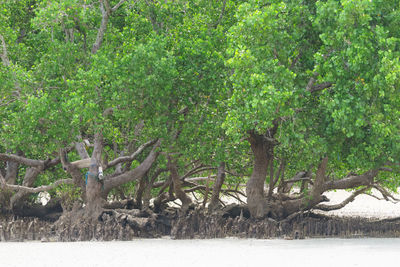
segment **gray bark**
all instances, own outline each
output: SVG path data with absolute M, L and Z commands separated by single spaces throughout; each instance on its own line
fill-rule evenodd
M 264 140 L 263 136 L 252 133 L 249 139 L 251 146 L 252 151 L 254 155 L 254 160 L 253 171 L 249 180 L 246 185 L 247 202 L 251 216 L 255 218 L 259 218 L 263 217 L 267 214 L 268 210 L 267 204 L 266 200 L 264 196 L 264 185 L 266 177 L 268 170 L 269 164 L 272 164 L 272 148 L 269 143 Z
M 22 186 L 27 187 L 32 187 L 37 177 L 43 170 L 43 166 L 39 167 L 31 167 L 27 169 L 23 180 Z M 25 190 L 20 190 L 11 197 L 10 202 L 10 208 L 12 209 L 26 196 L 30 194 L 31 193 Z
M 158 141 L 156 140 L 152 140 L 142 145 L 136 150 L 136 151 L 129 156 L 123 156 L 119 157 L 116 159 L 109 162 L 106 168 L 112 167 L 122 163 L 129 162 L 131 162 L 136 159 L 137 156 L 146 148 L 156 143 Z
M 104 181 L 104 187 L 103 196 L 105 196 L 109 193 L 111 189 L 124 184 L 128 182 L 134 181 L 144 176 L 150 169 L 157 158 L 159 154 L 158 149 L 161 143 L 158 140 L 154 145 L 151 151 L 144 161 L 140 165 L 134 169 L 123 173 L 114 177 L 107 177 Z
M 8 154 L 0 153 L 0 161 L 10 161 L 25 165 L 31 167 L 39 167 L 43 166 L 46 162 L 42 160 L 36 160 L 30 159 L 20 156 L 13 154 Z
M 326 191 L 334 189 L 345 189 L 352 188 L 360 186 L 366 186 L 371 185 L 374 181 L 375 176 L 378 174 L 378 170 L 371 170 L 359 175 L 354 175 L 344 178 L 340 180 L 329 181 L 324 183 L 323 187 L 323 191 Z
M 75 142 L 75 148 L 77 152 L 81 159 L 86 159 L 90 157 L 86 149 L 85 144 L 82 140 L 82 138 L 83 137 L 79 136 L 77 137 L 79 141 L 77 142 Z
M 95 135 L 94 148 L 91 158 L 91 164 L 90 162 L 88 177 L 86 187 L 86 192 L 87 202 L 88 206 L 98 205 L 101 198 L 102 189 L 102 185 L 97 178 L 99 173 L 99 168 L 101 165 L 101 158 L 103 147 L 103 137 L 101 132 L 97 132 Z
M 212 194 L 211 199 L 209 204 L 208 209 L 212 211 L 213 210 L 220 204 L 219 201 L 219 197 L 221 189 L 221 188 L 224 182 L 226 174 L 225 173 L 225 162 L 221 162 L 218 168 L 218 171 L 216 180 L 213 186 Z
M 151 190 L 153 187 L 153 185 L 158 176 L 163 172 L 165 172 L 169 170 L 167 169 L 158 169 L 153 175 L 146 187 L 144 192 L 143 199 L 143 210 L 145 210 L 149 208 L 151 196 Z
M 110 9 L 109 5 L 108 0 L 101 0 L 100 3 L 100 8 L 102 15 L 102 17 L 101 24 L 98 30 L 96 39 L 92 47 L 92 54 L 96 54 L 100 47 L 104 39 L 104 36 L 106 31 L 109 18 L 111 10 Z
M 168 161 L 167 166 L 170 172 L 171 177 L 173 184 L 173 190 L 176 195 L 180 200 L 182 203 L 182 211 L 187 211 L 189 207 L 192 202 L 191 200 L 182 189 L 182 182 L 180 179 L 177 168 L 176 164 L 173 160 L 171 156 L 169 155 L 168 157 Z
M 0 40 L 2 47 L 2 53 L 0 55 L 1 58 L 4 66 L 9 66 L 10 64 L 10 63 L 7 53 L 7 49 L 5 41 L 3 35 L 0 34 Z
M 86 187 L 84 179 L 83 181 L 83 176 L 78 166 L 72 163 L 68 162 L 66 155 L 66 150 L 60 150 L 60 155 L 61 161 L 63 168 L 72 178 L 74 182 L 74 184 L 80 187 L 82 193 L 81 194 L 83 201 L 86 201 Z
M 19 163 L 12 161 L 7 161 L 6 164 L 7 168 L 6 172 L 5 179 L 8 184 L 15 184 L 18 174 Z M 21 156 L 20 152 L 15 155 L 20 156 Z

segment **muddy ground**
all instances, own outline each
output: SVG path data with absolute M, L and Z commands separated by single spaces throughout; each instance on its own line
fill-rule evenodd
M 104 212 L 97 220 L 83 220 L 79 222 L 69 223 L 65 221 L 47 221 L 36 218 L 9 216 L 2 216 L 0 222 L 0 241 L 27 241 L 31 240 L 50 241 L 96 241 L 129 240 L 137 238 L 157 238 L 169 235 L 172 239 L 215 238 L 233 237 L 266 239 L 273 238 L 296 239 L 319 237 L 343 237 L 347 238 L 362 237 L 400 237 L 400 218 L 395 218 L 379 220 L 364 218 L 347 218 L 310 213 L 302 214 L 288 220 L 278 221 L 267 218 L 258 220 L 247 218 L 242 214 L 238 216 L 231 214 L 209 214 L 203 210 L 192 210 L 185 214 L 181 214 L 177 211 L 161 214 L 148 215 L 132 210 L 129 214 Z

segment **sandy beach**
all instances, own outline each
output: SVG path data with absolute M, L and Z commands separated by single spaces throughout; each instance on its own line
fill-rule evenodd
M 328 215 L 334 215 L 348 217 L 362 217 L 374 219 L 380 219 L 400 217 L 400 203 L 396 203 L 389 201 L 384 200 L 380 200 L 368 195 L 362 194 L 357 196 L 354 201 L 348 204 L 343 208 L 339 210 L 332 211 L 326 212 L 320 212 Z M 351 195 L 351 192 L 343 190 L 336 190 L 324 194 L 330 199 L 330 202 L 324 203 L 329 205 L 332 204 L 337 204 L 341 202 Z M 377 190 L 373 190 L 372 194 L 378 198 L 382 198 L 381 194 Z M 399 194 L 393 196 L 400 198 Z

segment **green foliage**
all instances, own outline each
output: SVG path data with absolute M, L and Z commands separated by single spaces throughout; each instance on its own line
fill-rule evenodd
M 400 100 L 398 89 L 400 85 L 399 42 L 399 1 L 368 0 L 284 1 L 259 0 L 241 1 L 127 1 L 116 11 L 110 14 L 102 45 L 96 54 L 90 53 L 103 17 L 97 1 L 81 0 L 55 1 L 7 1 L 0 5 L 0 33 L 4 38 L 10 65 L 0 64 L 0 130 L 1 150 L 21 151 L 35 158 L 44 158 L 73 142 L 78 134 L 91 138 L 97 130 L 102 129 L 107 146 L 115 145 L 121 151 L 135 138 L 139 143 L 155 138 L 163 138 L 162 148 L 163 152 L 179 152 L 178 165 L 183 167 L 195 159 L 216 166 L 224 160 L 230 169 L 248 174 L 252 170 L 247 139 L 250 130 L 263 135 L 274 123 L 278 123 L 276 158 L 286 160 L 288 177 L 300 170 L 316 168 L 320 158 L 329 155 L 331 175 L 339 177 L 351 170 L 359 172 L 398 161 L 400 154 Z M 314 85 L 330 82 L 333 86 L 312 93 L 306 89 L 311 77 L 315 78 Z M 397 185 L 397 178 L 391 174 L 380 178 L 389 186 Z M 140 136 L 135 136 L 135 128 L 142 121 L 145 126 Z M 44 176 L 38 183 L 52 182 Z M 102 114 L 109 109 L 114 110 L 109 115 Z M 111 148 L 107 153 L 116 157 Z M 120 1 L 110 1 L 111 7 Z
M 271 127 L 273 121 L 279 121 L 278 141 L 282 144 L 277 147 L 278 156 L 286 158 L 294 169 L 306 169 L 317 164 L 320 157 L 326 154 L 330 156 L 332 168 L 357 169 L 357 170 L 375 168 L 386 162 L 394 162 L 398 158 L 399 102 L 397 89 L 399 60 L 398 43 L 398 30 L 392 26 L 398 24 L 398 1 L 317 1 L 314 5 L 313 1 L 251 1 L 240 6 L 237 13 L 238 22 L 230 31 L 230 59 L 226 62 L 235 70 L 231 78 L 233 85 L 233 93 L 228 101 L 229 111 L 224 126 L 228 133 L 239 139 L 250 130 L 255 130 L 262 135 Z M 333 84 L 330 88 L 311 94 L 305 90 L 312 73 L 317 73 L 316 83 L 329 82 Z

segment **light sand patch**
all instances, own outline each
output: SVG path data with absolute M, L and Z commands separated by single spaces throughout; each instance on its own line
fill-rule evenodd
M 338 210 L 326 212 L 320 212 L 327 215 L 333 215 L 347 217 L 360 217 L 381 219 L 388 218 L 400 217 L 400 203 L 394 203 L 390 201 L 383 200 L 379 200 L 373 197 L 368 195 L 363 194 L 356 197 L 354 201 L 350 203 L 343 208 Z M 350 192 L 343 190 L 337 190 L 333 191 L 324 193 L 331 201 L 324 204 L 331 205 L 340 203 L 352 194 Z M 381 194 L 377 190 L 373 190 L 372 194 L 380 198 L 382 198 Z M 397 198 L 400 198 L 400 195 L 393 195 Z
M 394 203 L 390 201 L 380 200 L 368 195 L 362 194 L 357 196 L 354 201 L 348 204 L 342 209 L 326 212 L 325 211 L 313 210 L 313 212 L 327 215 L 331 215 L 343 217 L 359 217 L 375 219 L 380 219 L 400 217 L 400 203 Z M 339 204 L 353 193 L 345 190 L 337 190 L 324 193 L 330 201 L 323 204 L 330 205 Z M 246 198 L 239 194 L 234 194 L 244 202 L 237 201 L 239 200 L 230 196 L 222 195 L 221 199 L 226 205 L 233 204 L 239 204 L 246 202 Z M 198 194 L 197 196 L 198 202 L 196 200 L 190 193 L 189 195 L 196 204 L 202 204 L 202 195 Z M 180 207 L 181 203 L 178 199 L 173 203 L 169 203 L 170 206 L 176 207 Z M 382 196 L 377 190 L 373 189 L 372 194 L 378 198 L 382 198 Z M 394 194 L 394 197 L 400 199 L 400 194 Z M 298 192 L 298 188 L 295 188 L 293 192 Z M 245 192 L 244 188 L 241 192 Z

